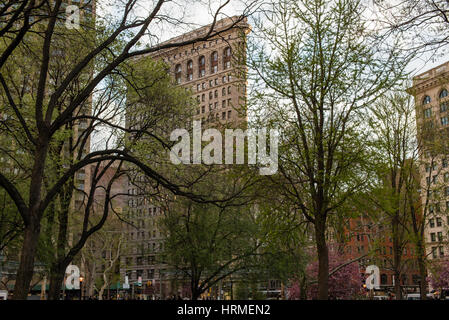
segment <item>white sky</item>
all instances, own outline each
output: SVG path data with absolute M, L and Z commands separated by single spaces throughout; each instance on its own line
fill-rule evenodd
M 162 13 L 171 18 L 176 19 L 182 19 L 186 24 L 179 28 L 163 28 L 167 25 L 160 24 L 151 30 L 157 35 L 158 41 L 163 41 L 189 31 L 208 24 L 212 22 L 212 14 L 225 0 L 174 0 L 163 6 Z M 413 60 L 408 69 L 413 74 L 418 74 L 426 71 L 449 60 L 449 54 L 441 55 L 427 54 L 419 57 Z M 127 0 L 97 0 L 99 1 L 97 14 L 102 16 L 109 14 L 111 20 L 115 18 L 119 17 L 117 8 L 123 8 L 123 3 Z M 230 0 L 230 2 L 223 10 L 223 14 L 228 16 L 237 15 L 241 13 L 244 7 L 251 0 Z M 138 4 L 138 9 L 137 16 L 145 16 L 153 7 L 156 0 L 141 0 Z M 154 44 L 155 39 L 143 38 L 142 45 L 149 43 Z M 366 0 L 369 6 L 373 0 Z
M 169 19 L 178 19 L 184 22 L 181 26 L 174 28 L 167 28 L 167 23 L 161 23 L 151 27 L 151 33 L 158 36 L 152 38 L 147 37 L 142 38 L 141 45 L 153 45 L 157 42 L 164 41 L 205 25 L 210 24 L 213 18 L 213 13 L 225 0 L 174 0 L 164 5 L 160 13 L 164 15 Z M 412 75 L 420 74 L 449 60 L 449 54 L 432 54 L 428 53 L 413 60 L 410 64 L 408 68 Z M 97 5 L 97 15 L 105 18 L 108 22 L 120 19 L 124 4 L 127 0 L 98 0 Z M 243 9 L 248 2 L 253 0 L 230 0 L 230 3 L 224 8 L 223 13 L 219 18 L 241 14 Z M 152 9 L 156 0 L 141 0 L 138 4 L 138 10 L 133 13 L 137 16 L 147 16 Z M 364 0 L 369 4 L 373 0 Z

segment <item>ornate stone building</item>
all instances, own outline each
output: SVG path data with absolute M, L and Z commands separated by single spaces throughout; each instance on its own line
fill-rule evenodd
M 244 21 L 234 24 L 239 17 L 230 17 L 216 22 L 214 30 L 224 30 L 235 24 L 233 28 L 205 41 L 170 49 L 162 50 L 150 56 L 155 59 L 163 59 L 170 67 L 170 72 L 178 85 L 191 89 L 198 105 L 194 113 L 194 120 L 201 120 L 203 129 L 207 127 L 236 127 L 246 126 L 247 121 L 246 102 L 246 70 L 242 63 L 245 56 L 245 35 L 249 30 L 249 25 Z M 161 208 L 152 204 L 151 199 L 138 195 L 140 189 L 128 181 L 126 188 L 129 196 L 128 207 L 132 215 L 131 219 L 138 228 L 129 227 L 129 240 L 130 253 L 121 257 L 121 279 L 128 277 L 134 297 L 138 293 L 146 298 L 153 297 L 163 299 L 173 294 L 182 294 L 181 287 L 174 285 L 170 270 L 164 264 L 158 263 L 157 255 L 164 249 L 164 239 L 157 222 L 162 213 Z M 209 25 L 171 39 L 161 44 L 172 42 L 176 43 L 191 40 L 205 35 L 211 29 Z

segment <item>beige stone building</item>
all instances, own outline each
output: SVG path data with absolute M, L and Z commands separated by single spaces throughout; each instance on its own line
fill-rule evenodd
M 429 199 L 427 209 L 427 218 L 425 230 L 426 251 L 430 260 L 440 259 L 449 256 L 448 236 L 449 226 L 449 155 L 447 146 L 449 142 L 448 138 L 449 126 L 449 61 L 424 73 L 417 75 L 413 80 L 413 86 L 407 91 L 415 97 L 416 114 L 419 136 L 424 142 L 437 137 L 438 145 L 437 151 L 422 150 L 420 154 L 420 171 L 422 203 L 426 205 L 427 191 L 429 189 Z M 424 136 L 427 128 L 431 129 L 428 137 Z
M 157 59 L 163 59 L 170 67 L 170 71 L 176 83 L 192 90 L 193 96 L 198 103 L 194 116 L 194 120 L 201 120 L 203 129 L 207 127 L 245 127 L 247 122 L 246 101 L 246 70 L 241 62 L 245 55 L 245 35 L 250 29 L 246 21 L 241 21 L 233 28 L 207 41 L 199 42 L 181 47 L 160 51 L 150 57 Z M 120 273 L 122 281 L 127 274 L 131 286 L 135 285 L 133 292 L 134 296 L 141 295 L 145 298 L 158 297 L 163 299 L 173 294 L 181 294 L 182 289 L 174 283 L 169 270 L 166 265 L 157 263 L 157 256 L 164 248 L 164 239 L 156 223 L 162 213 L 161 209 L 153 205 L 150 199 L 137 196 L 139 192 L 137 187 L 128 181 L 127 192 L 129 196 L 128 209 L 130 216 L 139 229 L 129 228 L 129 240 L 130 253 L 122 256 Z M 164 42 L 179 42 L 191 40 L 205 35 L 211 29 L 208 25 Z M 236 21 L 239 17 L 230 17 L 216 22 L 215 31 L 226 29 Z
M 233 126 L 247 122 L 246 104 L 246 70 L 241 63 L 245 56 L 245 35 L 250 29 L 247 23 L 243 21 L 234 28 L 206 41 L 158 52 L 153 58 L 161 58 L 171 66 L 171 72 L 176 82 L 184 87 L 191 88 L 199 105 L 196 111 L 195 119 L 200 120 L 207 126 L 213 126 L 220 123 L 232 123 Z M 211 29 L 209 25 L 169 40 L 166 42 L 176 42 L 187 41 L 204 35 Z M 214 30 L 219 31 L 227 28 L 236 21 L 239 17 L 230 17 L 217 22 Z

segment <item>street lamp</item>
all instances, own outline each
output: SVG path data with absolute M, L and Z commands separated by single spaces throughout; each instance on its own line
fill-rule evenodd
M 80 300 L 82 300 L 82 286 L 84 279 L 81 275 L 79 278 L 80 286 Z

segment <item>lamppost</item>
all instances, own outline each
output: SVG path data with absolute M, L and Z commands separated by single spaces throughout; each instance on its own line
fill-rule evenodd
M 81 275 L 79 278 L 80 286 L 80 300 L 82 300 L 82 286 L 84 279 Z

